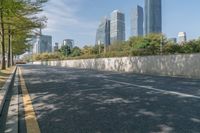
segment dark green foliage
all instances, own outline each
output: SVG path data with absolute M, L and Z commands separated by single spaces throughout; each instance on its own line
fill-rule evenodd
M 74 57 L 76 57 L 81 55 L 81 49 L 78 47 L 74 47 L 72 50 L 71 56 Z
M 66 56 L 70 56 L 71 52 L 72 54 L 72 49 L 67 45 L 63 45 L 59 51 L 62 55 Z
M 181 46 L 176 44 L 167 44 L 165 45 L 164 45 L 163 49 L 163 53 L 166 54 L 170 54 L 181 53 Z

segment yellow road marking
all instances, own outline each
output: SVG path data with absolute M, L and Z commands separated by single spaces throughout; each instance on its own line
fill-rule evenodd
M 38 123 L 35 112 L 34 111 L 31 99 L 29 94 L 28 91 L 27 87 L 26 87 L 24 78 L 23 78 L 21 69 L 19 67 L 18 71 L 19 69 L 20 80 L 23 97 L 24 109 L 25 114 L 25 118 L 27 133 L 40 133 L 40 129 Z

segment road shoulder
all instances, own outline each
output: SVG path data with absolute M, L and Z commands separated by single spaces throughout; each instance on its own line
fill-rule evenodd
M 6 128 L 5 133 L 18 133 L 18 106 L 19 102 L 18 91 L 19 84 L 18 83 L 19 79 L 18 78 L 18 72 L 17 70 L 16 74 L 13 88 L 12 89 L 12 96 L 11 101 L 9 107 L 8 114 L 6 122 Z

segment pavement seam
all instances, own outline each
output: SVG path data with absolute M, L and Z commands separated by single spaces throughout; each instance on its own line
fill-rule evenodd
M 26 88 L 24 77 L 23 79 L 21 68 L 19 68 L 20 81 L 22 93 L 22 97 L 24 105 L 25 119 L 26 126 L 27 132 L 28 133 L 41 133 L 37 119 L 36 114 L 33 107 L 31 98 L 28 91 L 27 86 Z

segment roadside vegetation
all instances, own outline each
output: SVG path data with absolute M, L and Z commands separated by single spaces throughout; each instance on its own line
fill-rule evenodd
M 43 4 L 48 1 L 46 0 L 37 0 L 33 1 L 23 0 L 1 0 L 0 3 L 0 42 L 1 46 L 0 48 L 1 60 L 0 65 L 1 63 L 1 70 L 5 70 L 7 65 L 8 68 L 14 64 L 13 59 L 16 55 L 19 55 L 23 53 L 28 50 L 30 46 L 30 42 L 33 35 L 33 31 L 38 28 L 46 26 L 45 25 L 46 17 L 41 16 L 39 18 L 38 13 L 42 11 L 42 4 Z
M 3 86 L 13 71 L 14 70 L 14 66 L 10 67 L 8 69 L 4 70 L 0 70 L 0 87 L 4 87 Z
M 62 48 L 57 51 L 53 53 L 45 53 L 36 55 L 32 55 L 34 56 L 28 58 L 27 60 L 34 60 L 32 61 L 41 60 L 53 60 L 74 59 L 82 59 L 95 58 L 114 57 L 135 56 L 159 55 L 178 54 L 200 53 L 200 39 L 188 41 L 180 45 L 169 40 L 164 36 L 159 34 L 150 34 L 150 35 L 143 37 L 131 37 L 128 41 L 122 42 L 117 42 L 113 44 L 108 46 L 104 49 L 104 45 L 86 45 L 82 48 L 77 47 L 77 46 L 71 49 L 67 46 L 63 46 Z

